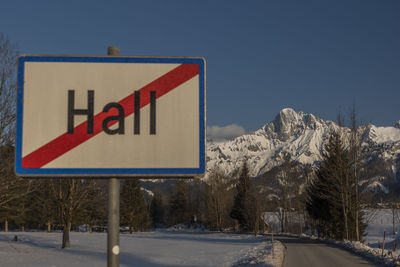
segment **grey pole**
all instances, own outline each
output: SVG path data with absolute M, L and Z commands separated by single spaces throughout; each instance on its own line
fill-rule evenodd
M 115 178 L 110 178 L 108 186 L 108 224 L 107 247 L 107 251 L 108 267 L 118 267 L 120 261 L 119 256 L 120 252 L 119 241 L 120 212 L 120 183 L 119 179 Z M 114 46 L 110 46 L 108 49 L 108 56 L 120 56 L 120 51 L 119 47 Z

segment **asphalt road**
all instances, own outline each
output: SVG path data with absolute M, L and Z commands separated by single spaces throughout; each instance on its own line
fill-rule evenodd
M 284 267 L 335 267 L 357 267 L 378 266 L 348 251 L 334 245 L 323 243 L 318 241 L 303 239 L 288 237 L 279 237 L 275 238 L 285 244 L 287 248 L 286 259 L 285 257 Z

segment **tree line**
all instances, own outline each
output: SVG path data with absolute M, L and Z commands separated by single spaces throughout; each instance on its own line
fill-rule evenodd
M 261 219 L 262 207 L 253 182 L 248 175 L 248 169 L 245 164 L 240 172 L 238 183 L 236 184 L 219 170 L 213 171 L 207 183 L 196 180 L 177 180 L 170 195 L 156 189 L 153 194 L 143 188 L 139 179 L 129 179 L 121 181 L 121 201 L 120 206 L 121 226 L 126 227 L 129 232 L 145 231 L 150 228 L 165 227 L 181 224 L 191 227 L 206 227 L 212 230 L 227 230 L 258 231 L 264 226 Z M 107 223 L 107 184 L 105 180 L 87 179 L 22 179 L 13 174 L 13 148 L 1 150 L 1 158 L 0 195 L 0 227 L 5 231 L 18 229 L 22 231 L 29 229 L 40 229 L 48 232 L 58 230 L 63 232 L 62 247 L 70 247 L 69 233 L 72 229 L 79 230 L 79 226 L 86 225 L 89 231 L 105 231 Z

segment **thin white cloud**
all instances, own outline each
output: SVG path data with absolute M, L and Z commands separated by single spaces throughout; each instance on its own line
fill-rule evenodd
M 235 138 L 236 137 L 245 134 L 245 130 L 242 126 L 235 124 L 230 124 L 232 125 L 222 126 L 208 126 L 207 129 L 207 138 L 217 142 L 224 141 Z

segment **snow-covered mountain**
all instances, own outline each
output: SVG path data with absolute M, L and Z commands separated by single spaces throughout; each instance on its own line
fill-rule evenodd
M 282 164 L 283 155 L 286 153 L 290 154 L 291 158 L 299 163 L 315 165 L 319 163 L 324 145 L 327 141 L 331 131 L 339 127 L 336 123 L 318 118 L 311 114 L 307 114 L 302 112 L 297 112 L 290 108 L 285 108 L 278 113 L 273 121 L 267 124 L 257 131 L 240 136 L 232 140 L 218 143 L 211 140 L 208 141 L 207 157 L 207 169 L 208 171 L 217 166 L 222 169 L 228 174 L 234 174 L 243 164 L 246 160 L 250 170 L 250 175 L 254 177 L 259 176 L 269 171 L 274 167 Z M 390 164 L 392 171 L 395 176 L 400 169 L 400 121 L 393 127 L 378 127 L 371 124 L 360 127 L 359 131 L 363 133 L 362 140 L 362 144 L 364 153 L 368 153 L 368 160 L 382 159 Z M 343 132 L 349 132 L 349 128 L 343 127 Z

